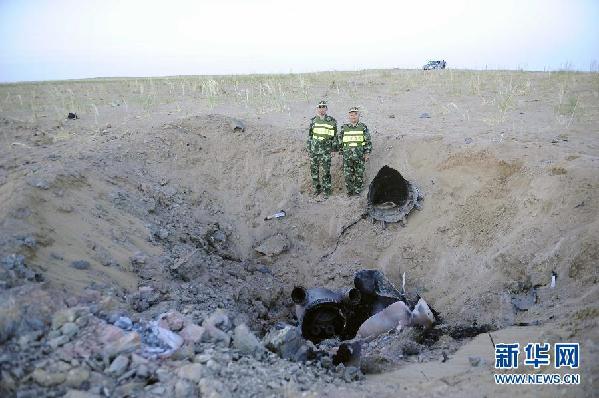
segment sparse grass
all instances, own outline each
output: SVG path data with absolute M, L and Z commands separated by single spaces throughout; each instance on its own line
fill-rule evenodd
M 540 95 L 544 98 L 555 98 L 555 122 L 570 127 L 580 116 L 588 93 L 599 97 L 599 74 L 564 71 L 541 73 L 530 72 L 445 70 L 437 71 L 407 70 L 369 70 L 354 72 L 327 72 L 303 74 L 215 76 L 182 76 L 155 78 L 121 78 L 44 82 L 0 85 L 0 110 L 3 116 L 18 120 L 35 122 L 45 117 L 56 121 L 63 120 L 69 111 L 91 118 L 98 124 L 103 118 L 126 117 L 147 117 L 161 105 L 172 104 L 172 110 L 176 112 L 192 109 L 196 112 L 208 111 L 222 105 L 239 105 L 259 113 L 289 113 L 294 103 L 306 103 L 322 98 L 341 102 L 365 103 L 364 98 L 379 95 L 378 104 L 382 106 L 390 102 L 401 104 L 407 95 L 426 95 L 432 107 L 444 115 L 458 114 L 463 121 L 481 121 L 491 125 L 506 123 L 517 114 L 523 98 Z M 579 94 L 581 87 L 592 90 L 584 95 Z
M 577 96 L 569 96 L 565 102 L 562 94 L 560 97 L 559 103 L 554 107 L 554 112 L 559 123 L 570 127 L 575 117 L 581 113 L 580 98 Z

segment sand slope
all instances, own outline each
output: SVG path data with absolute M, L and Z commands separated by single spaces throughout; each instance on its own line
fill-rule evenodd
M 431 73 L 412 71 L 372 71 L 283 77 L 223 78 L 210 86 L 203 80 L 180 79 L 187 91 L 182 94 L 163 81 L 98 81 L 0 87 L 3 111 L 0 127 L 0 254 L 20 253 L 56 287 L 81 288 L 93 280 L 134 290 L 138 281 L 129 259 L 137 252 L 158 257 L 164 249 L 150 238 L 154 231 L 147 225 L 155 206 L 177 206 L 180 200 L 193 209 L 193 223 L 216 224 L 228 235 L 228 254 L 236 259 L 266 263 L 284 284 L 342 286 L 348 284 L 356 269 L 380 268 L 398 285 L 405 271 L 410 288 L 422 294 L 447 323 L 488 325 L 499 330 L 518 323 L 536 323 L 535 328 L 501 330 L 499 337 L 536 341 L 556 329 L 559 338 L 581 341 L 586 366 L 580 371 L 588 381 L 596 371 L 599 262 L 599 81 L 596 74 L 564 73 L 469 72 L 449 70 Z M 359 105 L 373 136 L 373 152 L 365 173 L 369 182 L 384 164 L 395 168 L 424 192 L 423 210 L 410 214 L 406 227 L 391 225 L 386 229 L 359 219 L 365 210 L 365 191 L 360 198 L 345 196 L 339 154 L 333 158 L 333 196 L 325 201 L 312 198 L 305 142 L 307 123 L 319 98 L 330 100 L 330 113 L 343 123 L 348 106 Z M 369 378 L 356 394 L 371 390 L 390 397 L 395 391 L 376 388 L 402 378 L 410 396 L 470 396 L 486 378 L 487 367 L 472 369 L 451 363 L 408 365 L 396 373 Z M 290 241 L 289 250 L 273 258 L 262 258 L 252 248 L 278 232 Z M 64 109 L 52 105 L 67 86 L 80 112 L 80 120 L 58 120 Z M 474 352 L 493 361 L 483 334 L 456 353 L 456 364 Z M 528 311 L 518 311 L 511 301 L 536 289 L 537 299 Z M 34 91 L 37 103 L 28 109 L 13 98 Z M 82 258 L 92 265 L 88 270 L 75 270 L 68 264 Z M 281 220 L 262 220 L 282 208 L 289 214 Z M 508 395 L 509 391 L 489 384 L 488 395 Z M 233 117 L 244 121 L 244 132 L 232 130 Z M 549 289 L 552 272 L 557 273 L 557 288 Z M 415 380 L 421 368 L 428 377 L 425 382 Z M 592 388 L 585 382 L 579 391 L 582 396 Z M 35 238 L 33 248 L 23 243 L 25 237 Z

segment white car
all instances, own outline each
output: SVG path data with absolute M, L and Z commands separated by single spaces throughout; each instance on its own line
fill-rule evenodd
M 445 69 L 446 65 L 446 64 L 445 60 L 437 61 L 439 60 L 435 61 L 429 61 L 428 63 L 423 66 L 423 70 L 443 69 Z

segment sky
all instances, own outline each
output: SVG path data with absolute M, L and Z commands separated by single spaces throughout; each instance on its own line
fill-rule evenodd
M 546 70 L 569 69 L 597 72 L 599 57 L 599 0 L 499 0 L 357 1 L 351 0 L 303 1 L 245 0 L 194 1 L 110 0 L 0 0 L 0 82 L 69 79 L 95 77 L 270 73 L 294 73 L 331 70 L 354 70 L 376 68 L 419 68 L 430 59 L 445 59 L 449 68 Z

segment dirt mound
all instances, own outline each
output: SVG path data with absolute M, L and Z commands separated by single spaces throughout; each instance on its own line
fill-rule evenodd
M 3 342 L 0 363 L 5 391 L 50 391 L 57 394 L 76 387 L 104 386 L 109 394 L 145 391 L 148 396 L 214 391 L 236 395 L 343 392 L 325 384 L 351 382 L 363 377 L 355 367 L 337 368 L 320 357 L 305 365 L 288 362 L 259 349 L 268 331 L 281 341 L 290 336 L 278 322 L 293 323 L 291 289 L 296 285 L 338 288 L 350 285 L 357 270 L 380 269 L 398 287 L 405 273 L 409 294 L 421 294 L 439 314 L 442 322 L 429 334 L 386 334 L 364 348 L 368 373 L 383 373 L 351 386 L 358 395 L 390 395 L 398 373 L 412 381 L 405 383 L 412 396 L 459 395 L 481 384 L 491 393 L 497 392 L 484 375 L 492 356 L 488 335 L 535 341 L 580 341 L 586 361 L 583 378 L 593 374 L 597 319 L 599 240 L 596 138 L 588 135 L 599 117 L 586 76 L 571 84 L 585 104 L 585 116 L 566 127 L 546 111 L 555 85 L 545 86 L 547 75 L 524 76 L 537 91 L 518 94 L 518 103 L 498 112 L 492 88 L 478 87 L 477 94 L 459 95 L 458 76 L 401 74 L 396 72 L 311 76 L 305 93 L 295 99 L 271 97 L 272 81 L 262 82 L 254 103 L 240 89 L 256 81 L 187 82 L 189 97 L 171 98 L 171 85 L 154 82 L 150 97 L 139 97 L 139 83 L 96 83 L 94 94 L 113 102 L 94 102 L 95 112 L 76 109 L 79 119 L 55 119 L 46 102 L 32 116 L 15 102 L 2 104 L 8 116 L 0 120 L 0 255 L 4 317 L 0 332 Z M 374 152 L 367 164 L 365 181 L 370 182 L 385 164 L 416 185 L 426 199 L 420 212 L 412 212 L 406 225 L 391 224 L 385 229 L 363 217 L 367 209 L 367 197 L 345 197 L 340 156 L 333 156 L 333 195 L 326 200 L 312 198 L 304 131 L 315 101 L 324 95 L 341 106 L 363 103 L 363 115 L 373 134 Z M 155 327 L 162 313 L 180 312 L 180 325 L 169 332 L 198 342 L 186 342 L 163 362 L 135 357 L 141 352 L 164 352 L 179 339 Z M 99 329 L 132 350 L 104 360 L 105 342 L 91 332 Z M 52 328 L 58 308 L 78 309 L 64 323 L 77 326 Z M 87 101 L 86 86 L 76 83 L 72 95 Z M 313 348 L 299 344 L 293 355 L 306 359 Z M 51 102 L 58 91 L 40 91 L 38 100 Z M 26 296 L 48 303 L 34 311 Z M 229 327 L 215 321 L 224 309 Z M 285 217 L 264 219 L 283 208 Z M 552 275 L 557 276 L 555 289 L 550 287 Z M 473 373 L 476 383 L 462 376 Z M 431 118 L 418 118 L 425 110 Z M 76 384 L 77 376 L 89 384 Z

